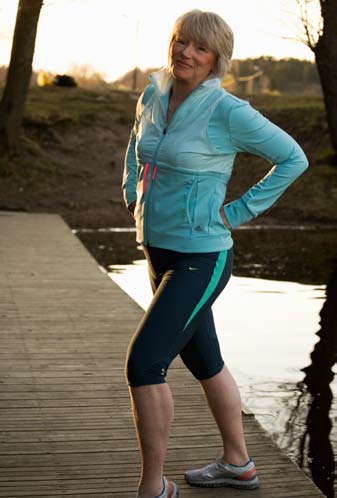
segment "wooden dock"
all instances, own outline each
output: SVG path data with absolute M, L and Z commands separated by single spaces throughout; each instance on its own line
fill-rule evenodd
M 143 312 L 141 308 L 110 279 L 58 215 L 0 212 L 0 498 L 134 498 L 139 474 L 139 456 L 123 369 L 127 344 Z M 262 488 L 252 491 L 239 491 L 225 488 L 210 490 L 189 487 L 183 480 L 184 469 L 202 465 L 221 454 L 221 441 L 199 386 L 177 358 L 171 368 L 169 379 L 175 400 L 175 418 L 168 451 L 166 473 L 181 486 L 180 498 L 226 498 L 247 495 L 253 498 L 318 497 L 324 496 L 308 477 L 277 447 L 252 415 L 244 415 L 244 424 L 249 453 L 255 458 Z

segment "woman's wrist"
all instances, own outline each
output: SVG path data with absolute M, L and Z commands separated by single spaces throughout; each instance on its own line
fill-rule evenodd
M 220 209 L 220 215 L 225 226 L 230 230 L 232 230 L 232 228 L 228 220 L 224 211 L 224 206 L 222 205 Z
M 134 201 L 128 205 L 128 209 L 132 215 L 133 217 L 134 215 L 135 208 L 136 204 L 136 201 Z

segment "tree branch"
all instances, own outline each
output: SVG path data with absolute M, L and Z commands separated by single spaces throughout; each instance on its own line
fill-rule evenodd
M 310 22 L 309 18 L 308 5 L 312 3 L 312 0 L 295 0 L 300 10 L 300 14 L 299 18 L 302 24 L 305 36 L 305 40 L 300 41 L 304 42 L 314 53 L 319 39 L 322 35 L 324 25 L 323 10 L 325 7 L 326 0 L 319 0 L 321 9 L 321 13 L 320 18 L 318 22 L 318 26 L 316 29 L 312 22 Z

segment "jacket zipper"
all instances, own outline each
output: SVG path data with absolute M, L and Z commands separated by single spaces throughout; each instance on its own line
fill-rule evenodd
M 143 232 L 144 232 L 144 246 L 149 242 L 148 233 L 147 220 L 148 214 L 149 204 L 153 183 L 155 179 L 157 172 L 158 167 L 156 164 L 157 159 L 160 147 L 166 133 L 166 129 L 164 129 L 161 137 L 158 143 L 153 157 L 151 177 L 151 180 L 146 193 L 145 190 L 147 183 L 145 179 L 145 186 L 143 182 L 143 191 L 146 196 L 144 207 Z M 146 170 L 146 175 L 148 175 L 148 168 L 146 168 L 147 165 L 151 166 L 148 162 L 145 166 Z M 145 169 L 144 174 L 145 176 Z
M 158 166 L 156 165 L 157 159 L 159 152 L 160 147 L 171 124 L 176 118 L 176 114 L 180 112 L 178 108 L 167 125 L 166 122 L 161 137 L 157 145 L 153 158 L 152 167 L 151 182 L 148 189 L 147 193 L 144 192 L 146 196 L 146 199 L 144 207 L 143 229 L 144 239 L 144 245 L 148 244 L 149 240 L 148 234 L 147 219 L 150 199 L 153 183 L 155 179 L 157 172 Z M 145 172 L 148 173 L 148 167 Z M 143 186 L 144 189 L 144 183 Z

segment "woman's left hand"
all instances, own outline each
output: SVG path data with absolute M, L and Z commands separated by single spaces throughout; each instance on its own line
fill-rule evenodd
M 228 221 L 224 211 L 223 206 L 221 206 L 219 211 L 220 213 L 220 215 L 225 226 L 230 230 L 232 230 L 232 228 Z

